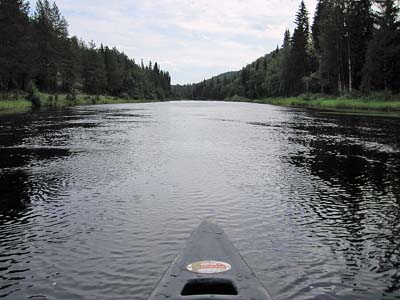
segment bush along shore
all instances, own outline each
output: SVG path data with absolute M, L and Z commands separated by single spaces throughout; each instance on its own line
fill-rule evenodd
M 225 101 L 240 102 L 249 102 L 260 103 L 293 107 L 302 107 L 322 109 L 333 110 L 343 110 L 386 112 L 400 112 L 400 95 L 386 96 L 383 94 L 376 93 L 369 96 L 361 97 L 363 96 L 346 96 L 338 97 L 316 94 L 307 94 L 296 97 L 280 97 L 272 98 L 252 99 L 236 96 L 226 98 Z
M 257 59 L 240 70 L 227 72 L 195 84 L 173 86 L 174 94 L 183 99 L 212 99 L 236 101 L 246 101 L 250 99 L 263 99 L 250 101 L 284 105 L 313 107 L 335 109 L 353 109 L 390 111 L 398 110 L 400 98 L 392 95 L 400 94 L 400 49 L 399 45 L 400 35 L 400 7 L 396 0 L 374 1 L 332 1 L 318 0 L 314 17 L 311 22 L 305 2 L 301 1 L 295 20 L 295 27 L 293 33 L 288 30 L 284 33 L 282 44 L 271 52 Z
M 73 106 L 83 105 L 106 104 L 133 103 L 156 102 L 161 100 L 147 99 L 133 99 L 126 95 L 121 95 L 120 97 L 116 97 L 107 95 L 91 95 L 78 93 L 76 94 L 51 94 L 39 92 L 35 87 L 29 93 L 23 92 L 18 92 L 11 94 L 4 94 L 0 95 L 0 112 L 5 113 L 10 113 L 27 112 L 33 109 L 42 108 L 59 108 Z
M 153 61 L 145 62 L 142 59 L 139 63 L 116 48 L 102 44 L 97 46 L 93 41 L 88 43 L 75 36 L 70 36 L 68 32 L 68 23 L 55 3 L 47 0 L 37 0 L 34 8 L 30 9 L 30 2 L 25 0 L 8 0 L 0 2 L 0 110 L 14 110 L 18 111 L 35 107 L 56 107 L 80 104 L 112 103 L 131 102 L 135 99 L 157 99 L 162 100 L 171 97 L 171 78 L 169 72 L 163 71 L 158 62 Z M 108 96 L 91 96 L 93 95 L 110 95 Z

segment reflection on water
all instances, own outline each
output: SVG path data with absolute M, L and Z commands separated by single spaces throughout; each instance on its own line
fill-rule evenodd
M 291 157 L 293 164 L 305 170 L 311 176 L 316 176 L 326 182 L 331 189 L 336 189 L 342 193 L 341 197 L 323 196 L 323 192 L 319 193 L 319 199 L 308 204 L 318 217 L 320 228 L 327 231 L 334 231 L 336 242 L 331 244 L 332 252 L 340 252 L 344 257 L 349 270 L 343 275 L 343 280 L 354 281 L 355 285 L 359 286 L 360 269 L 379 274 L 388 282 L 386 287 L 382 289 L 382 296 L 393 293 L 399 295 L 400 283 L 400 242 L 398 238 L 400 231 L 399 191 L 400 187 L 399 149 L 400 144 L 399 125 L 397 120 L 386 120 L 348 117 L 344 118 L 320 118 L 312 123 L 301 124 L 294 127 L 304 133 L 292 138 L 292 142 L 305 146 L 304 150 L 300 151 Z M 393 294 L 387 298 L 396 298 Z M 363 286 L 356 288 L 363 290 Z
M 391 118 L 320 114 L 316 112 L 253 104 L 198 102 L 175 102 L 169 103 L 115 105 L 71 108 L 67 110 L 0 116 L 0 299 L 145 299 L 193 229 L 203 218 L 211 217 L 226 229 L 229 236 L 275 299 L 400 299 L 400 125 L 398 119 Z

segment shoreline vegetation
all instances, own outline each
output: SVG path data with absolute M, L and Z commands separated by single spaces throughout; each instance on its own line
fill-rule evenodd
M 116 48 L 101 44 L 97 46 L 92 40 L 88 43 L 77 37 L 69 35 L 67 21 L 55 3 L 45 0 L 37 0 L 34 11 L 30 9 L 30 2 L 23 0 L 0 1 L 0 34 L 2 38 L 0 45 L 0 112 L 20 112 L 39 107 L 52 108 L 81 105 L 163 101 L 184 99 L 201 100 L 213 99 L 221 101 L 236 101 L 333 110 L 379 112 L 385 114 L 400 112 L 400 46 L 400 7 L 394 0 L 376 1 L 338 1 L 318 0 L 314 17 L 311 21 L 305 2 L 301 2 L 294 21 L 295 25 L 293 32 L 285 31 L 282 44 L 273 51 L 257 59 L 238 71 L 227 72 L 195 84 L 172 85 L 169 72 L 163 71 L 157 62 L 139 63 Z
M 115 47 L 108 46 L 103 44 L 97 45 L 92 41 L 86 42 L 76 36 L 70 36 L 68 30 L 68 23 L 56 4 L 47 0 L 37 0 L 34 9 L 30 8 L 30 2 L 26 0 L 9 0 L 0 2 L 0 111 L 19 111 L 42 107 L 60 107 L 76 105 L 132 102 L 136 99 L 161 100 L 171 98 L 171 78 L 169 72 L 162 70 L 158 62 L 154 61 L 145 62 L 141 60 L 137 61 Z
M 276 97 L 257 99 L 253 99 L 237 96 L 229 97 L 225 99 L 225 101 L 238 102 L 250 102 L 254 103 L 267 104 L 290 107 L 295 107 L 312 108 L 324 110 L 361 111 L 368 111 L 385 113 L 391 113 L 400 112 L 400 96 L 394 96 L 384 100 L 383 97 L 373 95 L 365 97 L 354 97 L 350 96 L 336 97 L 325 95 L 311 94 L 309 95 L 302 95 L 295 97 Z
M 34 97 L 27 95 L 20 95 L 16 94 L 12 95 L 4 95 L 0 96 L 0 113 L 15 113 L 28 112 L 36 108 L 60 108 L 84 105 L 113 104 L 134 103 L 161 102 L 160 100 L 138 99 L 133 99 L 103 95 L 94 95 L 80 94 L 78 95 L 62 94 L 55 95 L 43 93 L 39 93 Z
M 283 42 L 273 51 L 257 59 L 240 70 L 227 72 L 197 83 L 173 86 L 173 94 L 182 99 L 214 99 L 224 101 L 236 101 L 264 103 L 289 106 L 315 108 L 325 110 L 354 110 L 392 112 L 400 112 L 400 46 L 400 5 L 395 0 L 375 1 L 342 1 L 318 0 L 314 17 L 311 21 L 304 1 L 301 1 L 294 23 L 295 27 L 293 31 L 286 30 L 283 37 Z
M 311 94 L 306 94 L 295 97 L 281 97 L 254 99 L 238 96 L 228 97 L 223 100 L 227 102 L 243 102 L 302 108 L 311 108 L 321 110 L 332 110 L 345 113 L 366 113 L 377 113 L 380 115 L 385 115 L 400 114 L 400 95 L 389 97 L 384 100 L 384 95 L 378 94 L 365 97 L 354 97 L 350 96 L 342 97 L 335 97 L 327 95 Z M 35 108 L 59 108 L 86 105 L 111 104 L 137 103 L 158 102 L 163 102 L 156 99 L 151 100 L 147 99 L 133 99 L 103 95 L 97 95 L 77 94 L 79 95 L 63 94 L 53 95 L 35 91 L 33 95 L 25 94 L 27 93 L 2 95 L 0 97 L 0 113 L 16 113 L 27 112 Z M 163 101 L 183 100 L 184 99 L 167 99 Z M 213 100 L 217 102 L 222 100 Z

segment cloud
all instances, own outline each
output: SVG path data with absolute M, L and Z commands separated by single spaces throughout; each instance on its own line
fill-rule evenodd
M 140 0 L 57 0 L 57 4 L 69 22 L 70 34 L 80 37 L 87 41 L 93 40 L 97 44 L 102 43 L 111 46 L 115 46 L 137 61 L 141 59 L 160 62 L 162 68 L 170 71 L 174 83 L 196 82 L 222 72 L 238 69 L 275 48 L 277 44 L 281 44 L 284 30 L 293 28 L 293 22 L 300 0 L 153 0 L 146 1 Z M 307 0 L 306 4 L 312 16 L 317 0 Z

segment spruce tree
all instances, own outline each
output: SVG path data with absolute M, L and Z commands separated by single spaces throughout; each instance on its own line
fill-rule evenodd
M 82 79 L 81 72 L 82 74 L 82 53 L 81 46 L 79 42 L 77 37 L 75 36 L 68 40 L 65 51 L 65 56 L 63 60 L 65 62 L 62 75 L 62 90 L 69 93 L 74 90 L 78 90 L 83 88 L 80 83 Z
M 84 81 L 84 89 L 87 93 L 92 94 L 101 94 L 105 92 L 107 85 L 107 79 L 105 65 L 103 55 L 101 49 L 96 49 L 96 45 L 92 42 L 91 42 L 85 52 L 84 61 L 83 77 Z
M 310 64 L 309 66 L 310 58 L 308 53 L 309 41 L 309 25 L 308 12 L 305 5 L 304 1 L 302 1 L 298 12 L 295 19 L 296 28 L 295 28 L 292 40 L 292 48 L 290 52 L 289 60 L 290 70 L 290 75 L 288 78 L 288 89 L 289 93 L 293 95 L 297 95 L 305 91 L 305 87 L 303 81 L 305 76 L 308 76 L 310 72 Z
M 318 0 L 317 4 L 314 18 L 311 30 L 312 32 L 313 43 L 316 50 L 318 53 L 320 50 L 320 26 L 322 14 L 325 6 L 324 0 Z
M 29 8 L 28 3 L 22 0 L 1 0 L 0 3 L 0 84 L 0 90 L 10 91 L 16 89 L 24 89 L 30 77 L 30 67 L 31 63 L 28 55 L 32 50 L 31 30 L 28 16 Z
M 319 24 L 319 47 L 320 63 L 319 70 L 320 84 L 323 90 L 328 93 L 337 93 L 342 94 L 346 89 L 346 74 L 345 72 L 347 65 L 346 55 L 348 51 L 345 45 L 345 28 L 343 4 L 342 0 L 325 0 L 323 8 L 321 12 L 321 18 Z
M 290 91 L 290 83 L 289 81 L 291 69 L 290 62 L 290 56 L 292 48 L 292 44 L 291 35 L 289 30 L 286 30 L 284 36 L 283 44 L 282 46 L 280 76 L 280 95 L 288 95 Z
M 51 5 L 48 0 L 38 0 L 36 4 L 36 10 L 34 14 L 35 36 L 37 46 L 36 69 L 37 79 L 39 87 L 45 91 L 55 92 L 62 83 L 61 82 L 62 74 L 67 66 L 65 60 L 68 44 L 67 38 L 68 36 L 68 26 L 65 18 L 61 16 L 60 12 L 56 4 Z
M 111 95 L 118 96 L 121 92 L 123 83 L 122 78 L 120 67 L 118 60 L 118 52 L 116 48 L 114 48 L 111 50 L 107 47 L 105 47 L 104 52 L 105 66 L 107 81 L 107 90 Z
M 400 91 L 400 73 L 399 69 L 400 65 L 399 33 L 400 29 L 399 16 L 399 8 L 395 0 L 384 0 L 375 2 L 379 9 L 376 15 L 376 25 L 374 30 L 373 37 L 369 44 L 366 62 L 364 69 L 363 86 L 364 90 L 369 91 L 376 89 L 385 90 L 387 93 L 391 91 L 396 92 Z
M 327 0 L 318 0 L 311 31 L 312 31 L 312 36 L 313 44 L 315 51 L 315 56 L 316 61 L 315 70 L 314 70 L 317 75 L 319 81 L 320 91 L 322 94 L 325 92 L 324 87 L 324 85 L 322 81 L 322 60 L 321 41 L 320 43 L 321 35 L 321 23 L 325 7 L 325 1 Z
M 373 24 L 372 7 L 372 0 L 360 0 L 358 1 L 350 1 L 347 15 L 348 37 L 348 60 L 351 65 L 351 72 L 349 80 L 351 79 L 352 85 L 355 89 L 360 89 L 362 78 L 362 73 L 365 62 L 368 44 L 372 37 Z

